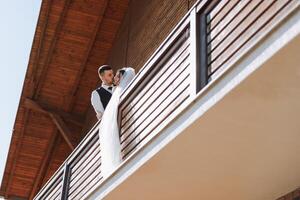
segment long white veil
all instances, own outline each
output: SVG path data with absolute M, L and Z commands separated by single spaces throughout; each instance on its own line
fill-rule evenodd
M 101 157 L 101 172 L 104 178 L 108 177 L 112 173 L 116 167 L 118 167 L 122 160 L 121 153 L 121 148 L 119 135 L 118 118 L 118 107 L 120 99 L 120 96 L 122 92 L 127 86 L 135 76 L 135 70 L 132 68 L 121 68 L 126 71 L 121 78 L 119 85 L 115 87 L 111 98 L 103 114 L 102 119 L 99 126 L 100 151 Z

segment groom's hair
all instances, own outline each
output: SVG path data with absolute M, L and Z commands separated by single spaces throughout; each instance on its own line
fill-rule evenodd
M 105 71 L 109 70 L 113 70 L 112 69 L 109 65 L 103 65 L 101 66 L 100 66 L 98 70 L 98 74 L 102 76 L 103 75 Z

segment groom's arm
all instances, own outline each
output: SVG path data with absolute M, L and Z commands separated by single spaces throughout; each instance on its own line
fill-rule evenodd
M 100 97 L 98 93 L 96 93 L 98 92 L 94 90 L 91 95 L 91 103 L 96 113 L 97 119 L 100 120 L 103 114 L 104 110 L 104 108 L 100 99 Z

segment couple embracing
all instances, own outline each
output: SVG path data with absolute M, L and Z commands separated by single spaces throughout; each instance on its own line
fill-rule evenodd
M 91 102 L 93 106 L 97 116 L 98 120 L 102 119 L 99 126 L 99 135 L 101 154 L 101 172 L 104 178 L 108 176 L 113 172 L 116 167 L 118 167 L 122 160 L 121 154 L 121 150 L 119 134 L 118 119 L 118 107 L 120 99 L 120 96 L 122 92 L 135 76 L 135 70 L 132 68 L 123 68 L 118 70 L 114 77 L 113 69 L 108 65 L 103 65 L 98 69 L 98 73 L 102 83 L 101 87 L 98 88 L 92 92 L 91 98 Z

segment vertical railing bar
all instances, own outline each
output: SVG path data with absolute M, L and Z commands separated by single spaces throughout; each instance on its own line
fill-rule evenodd
M 63 184 L 62 187 L 62 189 L 61 200 L 67 200 L 68 198 L 69 180 L 70 182 L 70 167 L 66 162 L 64 169 L 62 184 Z
M 199 32 L 198 27 L 197 12 L 195 7 L 191 12 L 190 15 L 190 78 L 190 96 L 192 97 L 196 95 L 197 91 L 197 82 L 199 71 L 198 73 L 199 65 L 199 43 L 198 38 Z
M 208 75 L 207 48 L 207 35 L 206 28 L 207 30 L 206 17 L 206 12 L 202 12 L 199 16 L 199 41 L 199 53 L 200 59 L 199 57 L 200 62 L 199 71 L 199 82 L 197 85 L 197 92 L 201 90 L 204 86 L 205 87 L 208 81 Z

